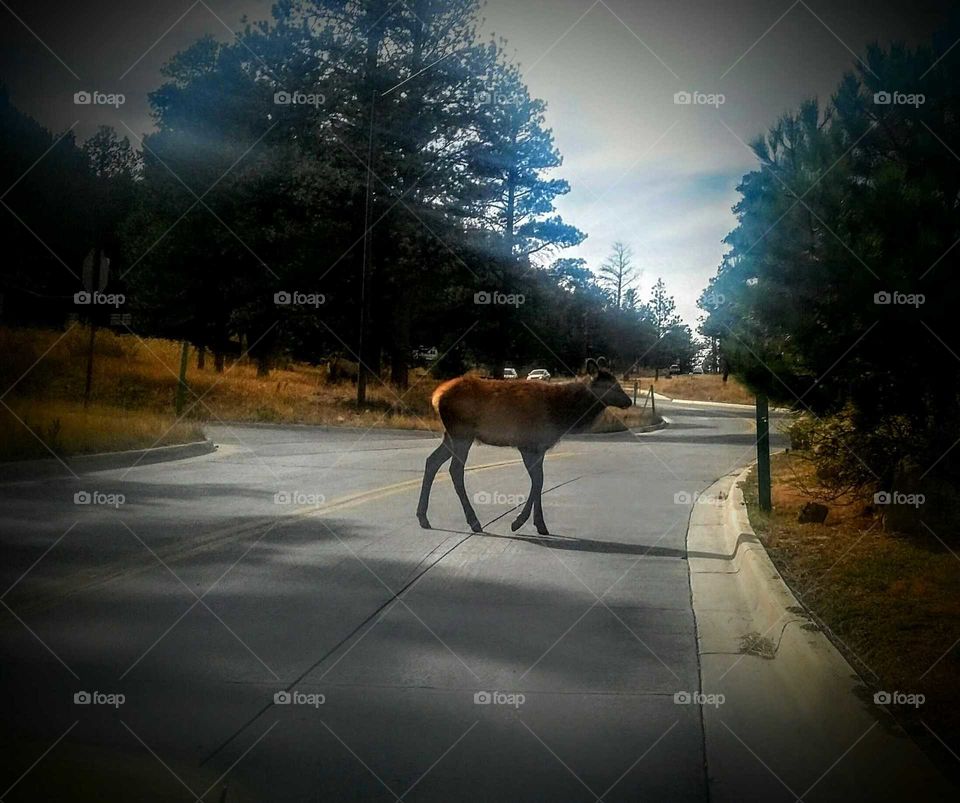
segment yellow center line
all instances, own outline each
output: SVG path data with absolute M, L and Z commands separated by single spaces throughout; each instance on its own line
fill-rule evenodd
M 226 525 L 200 534 L 188 543 L 154 551 L 166 563 L 172 563 L 207 552 L 262 530 L 277 529 L 286 524 L 312 516 L 352 508 L 421 486 L 421 477 L 338 497 L 323 505 L 300 507 L 278 517 L 265 517 L 243 524 Z M 140 559 L 120 561 L 94 572 L 88 572 L 48 583 L 44 595 L 19 605 L 18 609 L 25 613 L 52 608 L 64 601 L 66 597 L 81 591 L 101 586 L 119 579 L 155 569 L 160 565 L 153 555 L 145 553 Z M 520 458 L 483 464 L 466 468 L 467 472 L 487 471 L 522 464 Z M 570 456 L 575 452 L 548 453 L 547 458 L 558 458 Z M 438 478 L 442 482 L 450 482 L 449 475 Z
M 301 507 L 289 514 L 290 517 L 302 517 L 350 508 L 399 493 L 410 488 L 418 488 L 422 483 L 422 478 L 417 478 L 379 487 L 365 491 L 340 497 L 329 502 L 318 506 Z M 485 471 L 522 464 L 522 460 L 514 459 L 483 464 L 465 468 L 466 473 Z M 573 452 L 548 453 L 547 458 L 555 458 L 571 456 Z M 439 482 L 450 482 L 449 476 L 445 475 L 438 478 Z

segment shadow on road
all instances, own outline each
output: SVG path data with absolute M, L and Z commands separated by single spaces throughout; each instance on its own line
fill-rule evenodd
M 730 561 L 736 557 L 742 544 L 747 543 L 760 543 L 756 537 L 747 533 L 740 533 L 734 551 L 730 554 L 690 551 L 664 547 L 589 539 L 566 536 L 532 536 L 483 532 L 477 537 L 491 537 L 529 543 L 546 548 L 594 553 L 622 554 L 683 559 L 696 558 Z

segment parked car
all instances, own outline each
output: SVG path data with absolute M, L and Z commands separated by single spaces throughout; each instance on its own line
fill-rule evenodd
M 529 372 L 527 376 L 527 380 L 535 380 L 546 381 L 550 379 L 551 375 L 546 369 L 534 369 Z
M 518 375 L 516 369 L 508 367 L 503 370 L 503 379 L 517 379 Z
M 704 370 L 703 370 L 702 366 L 697 366 L 692 369 L 692 374 L 704 374 Z
M 680 364 L 672 364 L 669 369 L 669 373 L 672 375 L 679 375 L 682 373 Z
M 439 353 L 437 347 L 429 347 L 421 346 L 414 349 L 413 354 L 414 359 L 430 361 L 434 361 L 439 357 Z

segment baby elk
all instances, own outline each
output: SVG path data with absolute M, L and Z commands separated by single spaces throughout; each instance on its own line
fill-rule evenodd
M 419 523 L 423 528 L 430 529 L 427 512 L 431 488 L 437 472 L 447 461 L 452 459 L 449 471 L 468 524 L 474 532 L 482 532 L 482 527 L 467 496 L 464 483 L 464 470 L 469 450 L 476 440 L 489 445 L 518 448 L 531 481 L 530 493 L 511 527 L 514 532 L 525 523 L 532 511 L 538 534 L 549 535 L 542 513 L 543 461 L 546 452 L 565 435 L 588 429 L 606 407 L 628 408 L 633 404 L 601 358 L 586 361 L 587 378 L 566 383 L 550 384 L 545 382 L 492 380 L 466 376 L 443 383 L 433 392 L 432 403 L 442 421 L 444 432 L 442 443 L 427 459 L 417 512 Z

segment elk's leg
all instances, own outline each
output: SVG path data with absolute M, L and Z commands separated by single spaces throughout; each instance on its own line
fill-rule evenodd
M 452 448 L 452 440 L 448 433 L 444 433 L 441 445 L 429 455 L 426 461 L 422 486 L 417 511 L 417 517 L 422 528 L 430 529 L 430 524 L 427 518 L 427 512 L 430 494 L 433 482 L 438 471 L 453 455 Z
M 530 515 L 536 494 L 533 463 L 536 457 L 537 452 L 525 449 L 520 449 L 520 453 L 531 480 L 531 486 L 530 491 L 520 512 L 511 524 L 511 530 L 516 531 L 526 522 Z
M 543 470 L 543 462 L 545 455 L 545 451 L 537 451 L 534 455 L 531 472 L 531 476 L 533 480 L 531 495 L 534 499 L 533 506 L 533 511 L 534 523 L 539 534 L 544 535 L 550 535 L 543 518 L 542 503 L 542 491 L 544 479 Z
M 474 532 L 482 532 L 482 527 L 467 496 L 464 481 L 464 473 L 467 456 L 472 444 L 472 438 L 468 439 L 452 439 L 451 447 L 452 459 L 449 471 L 456 491 L 463 508 L 467 523 Z

